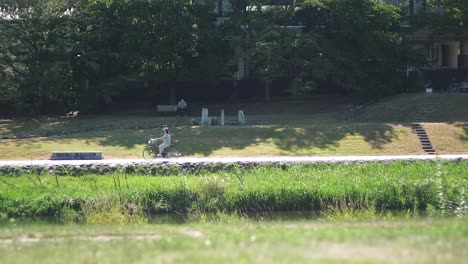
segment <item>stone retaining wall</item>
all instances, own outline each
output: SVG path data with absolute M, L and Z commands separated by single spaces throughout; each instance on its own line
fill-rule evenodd
M 43 175 L 79 176 L 88 174 L 103 175 L 116 173 L 133 174 L 155 176 L 160 176 L 186 174 L 201 174 L 222 171 L 233 172 L 237 172 L 263 166 L 268 167 L 277 167 L 285 169 L 296 164 L 305 164 L 313 166 L 325 163 L 346 164 L 358 164 L 368 162 L 378 162 L 382 163 L 401 162 L 396 160 L 394 161 L 384 160 L 386 161 L 353 161 L 331 162 L 324 161 L 311 163 L 295 162 L 234 162 L 230 163 L 212 162 L 190 162 L 184 163 L 168 162 L 162 163 L 138 162 L 127 164 L 106 164 L 58 165 L 6 165 L 0 166 L 0 175 L 11 176 L 15 176 L 28 173 Z M 445 162 L 460 162 L 464 159 L 457 159 Z M 402 161 L 409 163 L 415 162 L 422 162 L 415 160 Z M 426 160 L 423 162 L 438 162 L 434 160 Z

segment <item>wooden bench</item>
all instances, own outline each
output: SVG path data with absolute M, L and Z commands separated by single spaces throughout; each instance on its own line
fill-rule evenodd
M 163 113 L 166 112 L 177 112 L 177 105 L 157 105 L 157 112 Z

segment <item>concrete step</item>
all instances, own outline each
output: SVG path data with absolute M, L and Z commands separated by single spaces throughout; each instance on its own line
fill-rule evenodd
M 418 137 L 420 141 L 422 149 L 424 150 L 426 154 L 430 154 L 431 155 L 435 154 L 435 151 L 424 128 L 420 124 L 416 123 L 412 123 L 414 124 L 411 124 L 412 129 L 416 134 Z M 416 118 L 420 120 L 427 118 L 432 112 L 433 111 L 428 110 L 423 110 L 416 114 Z
M 98 160 L 102 159 L 102 152 L 98 151 L 53 151 L 51 155 L 51 160 Z

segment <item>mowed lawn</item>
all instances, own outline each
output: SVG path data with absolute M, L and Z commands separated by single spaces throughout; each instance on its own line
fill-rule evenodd
M 419 145 L 419 140 L 408 125 L 388 124 L 351 124 L 342 124 L 291 125 L 287 126 L 275 125 L 208 127 L 200 127 L 182 126 L 172 128 L 172 137 L 179 140 L 181 149 L 184 156 L 257 156 L 280 155 L 373 155 L 396 154 L 424 154 Z M 159 129 L 152 128 L 148 129 L 121 129 L 70 134 L 70 135 L 8 140 L 2 140 L 0 147 L 0 159 L 49 159 L 51 151 L 102 151 L 104 158 L 139 158 L 149 137 L 160 136 Z M 461 153 L 468 149 L 468 142 L 459 139 L 466 135 L 461 128 L 445 125 L 444 128 L 451 129 L 444 134 L 443 153 Z
M 465 263 L 468 256 L 466 248 L 468 241 L 468 224 L 466 219 L 446 218 L 423 219 L 410 217 L 402 219 L 347 220 L 292 220 L 258 221 L 227 218 L 215 223 L 159 224 L 125 225 L 48 225 L 20 224 L 13 221 L 0 227 L 0 262 L 5 264 L 14 263 L 61 263 L 65 260 L 69 264 L 78 263 L 412 263 Z
M 269 103 L 253 103 L 238 105 L 209 105 L 210 115 L 217 116 L 221 108 L 225 108 L 227 113 L 226 126 L 206 127 L 190 126 L 191 118 L 199 119 L 199 110 L 204 105 L 193 106 L 190 117 L 165 116 L 160 118 L 153 112 L 89 116 L 85 115 L 72 118 L 58 117 L 45 117 L 25 119 L 0 119 L 0 135 L 20 135 L 29 134 L 46 136 L 23 139 L 4 139 L 0 141 L 0 159 L 49 159 L 51 151 L 102 151 L 104 158 L 140 158 L 143 149 L 149 137 L 161 136 L 162 132 L 159 127 L 164 124 L 169 125 L 174 139 L 179 139 L 183 156 L 264 156 L 287 155 L 378 155 L 425 154 L 416 135 L 411 129 L 411 123 L 418 122 L 426 129 L 432 143 L 438 154 L 468 153 L 468 96 L 440 94 L 429 97 L 422 95 L 402 95 L 362 108 L 356 107 L 348 100 L 317 99 L 288 101 L 276 101 Z M 247 120 L 247 126 L 235 126 L 235 109 L 245 109 Z M 62 135 L 46 135 L 51 132 L 72 131 L 73 133 Z M 420 121 L 421 113 L 425 114 L 424 120 Z M 415 106 L 419 99 L 420 110 Z

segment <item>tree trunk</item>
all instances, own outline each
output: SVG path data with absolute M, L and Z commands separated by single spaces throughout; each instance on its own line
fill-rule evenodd
M 171 105 L 175 105 L 176 103 L 176 88 L 175 86 L 171 86 L 170 89 L 170 103 Z
M 235 79 L 233 81 L 233 90 L 230 97 L 230 100 L 236 102 L 239 98 L 239 94 L 238 81 L 239 80 Z
M 271 99 L 270 94 L 271 80 L 267 79 L 265 81 L 264 100 L 268 102 Z
M 460 41 L 460 53 L 459 68 L 468 68 L 468 41 Z

